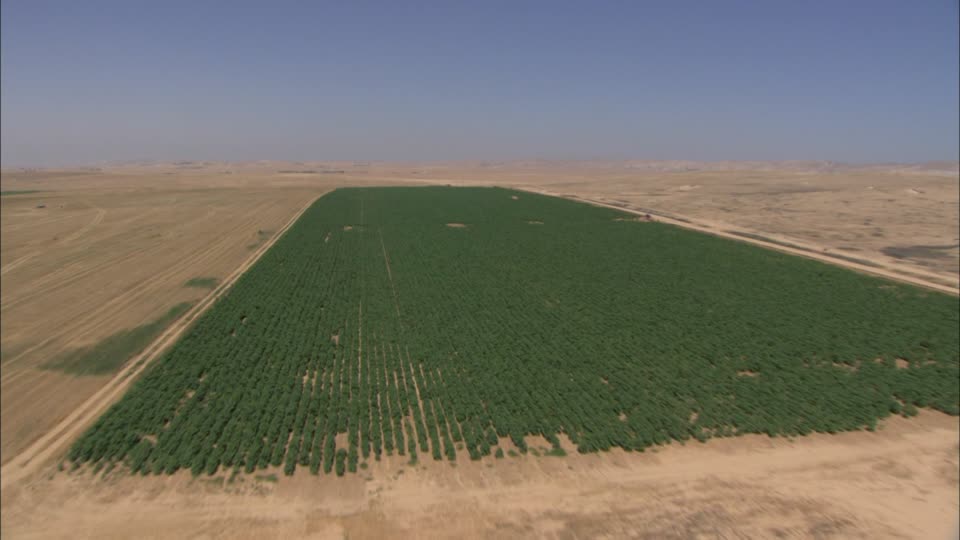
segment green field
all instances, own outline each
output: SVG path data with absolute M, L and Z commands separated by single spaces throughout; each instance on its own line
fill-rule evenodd
M 78 465 L 111 466 L 120 462 L 141 473 L 214 472 L 223 466 L 251 470 L 282 465 L 288 474 L 298 466 L 340 475 L 384 454 L 451 460 L 526 452 L 526 435 L 542 435 L 559 455 L 561 434 L 583 453 L 617 447 L 638 451 L 667 442 L 755 433 L 789 435 L 874 428 L 881 417 L 928 407 L 957 415 L 960 402 L 960 309 L 957 298 L 866 276 L 818 262 L 657 223 L 637 222 L 614 210 L 502 188 L 411 188 L 340 189 L 321 198 L 72 448 L 68 456 Z

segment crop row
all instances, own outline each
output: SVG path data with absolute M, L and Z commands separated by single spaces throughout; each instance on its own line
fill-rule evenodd
M 340 474 L 386 454 L 453 460 L 464 453 L 474 460 L 509 447 L 525 452 L 529 435 L 543 436 L 560 453 L 564 436 L 582 453 L 619 447 L 641 451 L 655 444 L 749 433 L 788 435 L 873 428 L 882 417 L 927 406 L 952 414 L 960 413 L 960 343 L 957 299 L 872 278 L 816 262 L 659 224 L 622 221 L 618 212 L 558 199 L 491 188 L 380 188 L 338 190 L 322 198 L 70 449 L 70 460 L 97 468 L 122 464 L 139 473 L 215 472 L 224 467 L 251 470 L 270 466 Z

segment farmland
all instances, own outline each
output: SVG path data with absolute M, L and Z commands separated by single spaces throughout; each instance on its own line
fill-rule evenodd
M 258 469 L 281 466 L 288 475 L 298 467 L 339 475 L 387 455 L 451 461 L 526 452 L 530 437 L 542 437 L 557 455 L 573 449 L 583 453 L 614 448 L 641 451 L 670 442 L 751 434 L 794 435 L 876 428 L 877 421 L 892 414 L 914 415 L 920 406 L 958 415 L 960 363 L 957 298 L 658 223 L 640 223 L 617 211 L 502 188 L 411 188 L 341 189 L 322 197 L 68 452 L 71 461 L 98 469 L 122 464 L 139 473 L 215 472 L 222 468 Z
M 152 174 L 4 172 L 4 188 L 34 193 L 0 197 L 2 229 L 0 252 L 2 299 L 0 306 L 0 355 L 2 359 L 0 457 L 6 463 L 83 403 L 110 379 L 115 370 L 166 328 L 180 303 L 197 303 L 208 291 L 184 285 L 194 277 L 225 277 L 254 252 L 246 246 L 257 239 L 257 229 L 276 230 L 325 188 L 318 186 L 267 191 L 244 185 L 244 178 L 202 177 L 189 178 Z

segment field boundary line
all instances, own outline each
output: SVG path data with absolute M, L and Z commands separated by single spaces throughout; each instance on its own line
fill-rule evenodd
M 91 424 L 110 406 L 118 400 L 138 376 L 188 329 L 193 321 L 202 314 L 232 287 L 235 282 L 269 250 L 323 193 L 312 198 L 271 238 L 260 246 L 215 289 L 187 312 L 175 321 L 141 353 L 130 359 L 122 369 L 99 390 L 53 428 L 0 468 L 0 488 L 4 488 L 27 477 L 50 459 Z
M 877 276 L 950 294 L 956 296 L 960 295 L 960 288 L 953 287 L 910 276 L 884 268 L 877 268 L 820 254 L 814 251 L 795 248 L 753 238 L 746 237 L 698 224 L 684 216 L 669 217 L 654 210 L 638 210 L 575 195 L 564 195 L 540 189 L 521 187 L 507 187 L 510 189 L 569 200 L 617 210 L 627 213 L 642 216 L 649 214 L 655 217 L 656 221 L 724 238 L 755 245 L 769 249 L 803 257 Z

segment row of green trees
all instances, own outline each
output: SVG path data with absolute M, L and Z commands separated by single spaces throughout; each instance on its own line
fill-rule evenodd
M 928 406 L 952 414 L 960 413 L 960 347 L 958 299 L 860 275 L 823 264 L 659 224 L 621 221 L 616 211 L 541 196 L 487 188 L 380 188 L 338 190 L 320 199 L 70 450 L 71 461 L 101 467 L 122 463 L 138 473 L 170 473 L 182 469 L 211 474 L 224 467 L 248 470 L 281 466 L 288 475 L 303 466 L 314 473 L 343 474 L 385 454 L 453 460 L 464 453 L 475 460 L 511 445 L 524 452 L 529 435 L 541 435 L 560 453 L 563 434 L 583 453 L 618 447 L 638 451 L 667 442 L 755 433 L 787 435 L 875 428 L 878 419 Z

